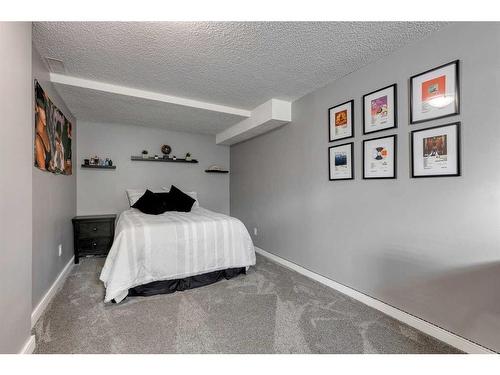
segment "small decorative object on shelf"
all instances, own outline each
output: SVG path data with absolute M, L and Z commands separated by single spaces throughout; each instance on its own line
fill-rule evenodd
M 155 154 L 154 157 L 154 159 L 159 159 L 159 156 Z
M 161 150 L 161 151 L 164 155 L 164 159 L 166 155 L 167 159 L 169 156 L 167 156 L 171 153 L 171 149 L 172 150 L 170 146 L 165 144 L 166 145 L 162 145 Z
M 176 156 L 174 154 L 173 159 L 174 161 L 177 160 Z
M 95 156 L 91 157 L 89 163 L 91 165 L 99 165 L 99 159 L 96 154 Z
M 147 150 L 143 150 L 142 152 L 142 156 L 145 160 L 146 159 L 150 156 L 148 156 L 148 152 Z
M 207 173 L 217 173 L 226 174 L 230 172 L 227 170 L 225 170 L 221 167 L 217 165 L 212 165 L 206 170 L 204 171 Z
M 187 152 L 189 153 L 186 153 L 185 159 L 186 161 L 190 161 L 192 160 L 191 157 L 191 153 Z

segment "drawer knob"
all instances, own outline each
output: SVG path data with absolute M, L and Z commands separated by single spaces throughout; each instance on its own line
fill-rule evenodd
M 97 245 L 96 241 L 95 243 L 94 241 L 92 244 L 93 247 L 96 247 Z
M 93 231 L 97 231 L 97 227 L 93 227 L 92 231 L 93 229 Z

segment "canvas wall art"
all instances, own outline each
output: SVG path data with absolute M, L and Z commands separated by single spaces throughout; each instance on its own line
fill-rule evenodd
M 48 97 L 36 79 L 35 81 L 35 112 L 34 165 L 41 170 L 58 174 L 68 175 L 72 175 L 72 125 L 63 114 L 52 102 Z

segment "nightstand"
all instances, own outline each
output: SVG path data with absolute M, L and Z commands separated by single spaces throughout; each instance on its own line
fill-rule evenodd
M 79 264 L 79 258 L 89 256 L 107 256 L 113 242 L 114 236 L 116 215 L 99 215 L 77 216 L 72 219 L 74 234 L 74 260 L 75 264 Z

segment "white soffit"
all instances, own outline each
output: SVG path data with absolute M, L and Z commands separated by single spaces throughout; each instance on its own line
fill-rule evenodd
M 291 122 L 291 102 L 275 99 L 271 99 L 253 110 L 250 117 L 217 134 L 216 139 L 216 144 L 232 145 L 254 137 L 267 132 L 278 127 Z
M 117 124 L 141 126 L 183 132 L 213 135 L 217 134 L 245 118 L 245 117 L 201 109 L 123 95 L 54 83 L 55 88 L 67 106 L 78 121 L 105 124 Z
M 251 111 L 207 102 L 200 101 L 127 87 L 51 73 L 50 79 L 72 113 L 80 121 L 144 126 L 184 132 L 214 135 L 221 131 L 250 116 Z
M 50 73 L 50 82 L 83 88 L 115 94 L 128 96 L 167 103 L 190 107 L 240 116 L 246 117 L 250 117 L 250 111 L 238 108 L 216 104 L 180 97 L 128 87 L 74 77 L 54 73 Z
M 291 121 L 291 102 L 275 99 L 269 100 L 251 111 L 222 105 L 179 97 L 106 83 L 58 74 L 50 72 L 50 79 L 74 115 L 80 120 L 92 122 L 117 123 L 167 128 L 172 130 L 208 134 L 216 134 L 216 143 L 226 145 L 234 144 L 262 134 Z

